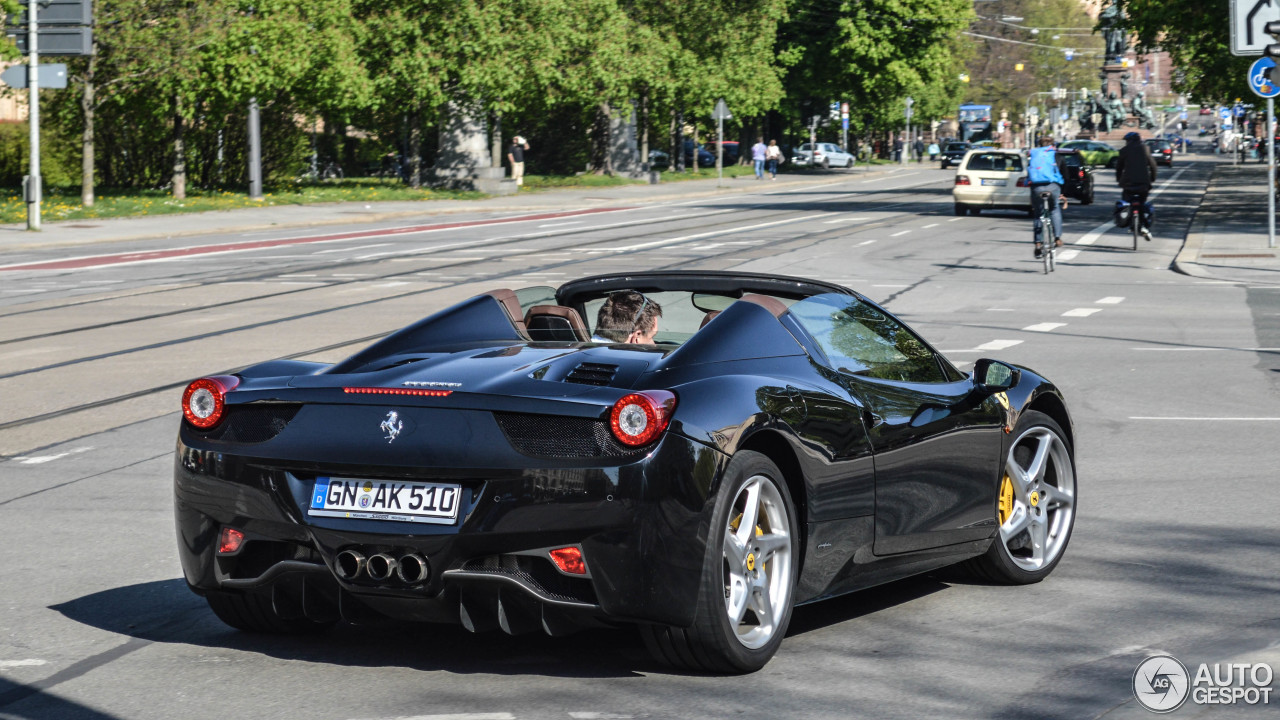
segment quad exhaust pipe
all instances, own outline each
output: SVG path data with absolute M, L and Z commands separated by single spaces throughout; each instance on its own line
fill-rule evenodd
M 417 553 L 407 552 L 398 558 L 388 553 L 377 553 L 367 557 L 358 550 L 346 549 L 338 553 L 335 560 L 335 572 L 341 580 L 353 581 L 365 576 L 376 582 L 385 583 L 395 578 L 405 585 L 415 585 L 426 582 L 430 576 L 430 566 L 426 558 Z

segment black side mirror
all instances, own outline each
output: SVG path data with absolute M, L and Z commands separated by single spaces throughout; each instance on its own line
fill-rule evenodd
M 973 375 L 975 389 L 992 394 L 1006 390 L 1017 384 L 1020 378 L 1020 371 L 1009 364 L 996 360 L 983 358 L 975 363 Z

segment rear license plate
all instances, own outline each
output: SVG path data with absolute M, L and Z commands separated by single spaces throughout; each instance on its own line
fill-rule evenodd
M 981 179 L 981 185 L 990 186 L 1005 186 L 1007 183 L 1007 181 L 1002 179 Z
M 332 477 L 318 477 L 312 494 L 309 515 L 442 524 L 451 524 L 456 521 L 461 497 L 459 484 L 385 481 Z

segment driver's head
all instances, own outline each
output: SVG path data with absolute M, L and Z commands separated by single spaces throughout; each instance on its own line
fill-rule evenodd
M 1043 136 L 1039 138 L 1038 143 L 1040 147 L 1045 147 L 1052 146 L 1054 142 L 1052 136 Z
M 653 344 L 658 328 L 658 320 L 662 315 L 662 310 L 659 304 L 636 291 L 626 290 L 610 294 L 598 312 L 595 334 L 618 343 Z

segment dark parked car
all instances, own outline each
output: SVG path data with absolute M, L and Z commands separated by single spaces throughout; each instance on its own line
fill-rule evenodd
M 698 168 L 715 168 L 715 155 L 700 144 L 695 144 L 692 139 L 684 139 L 684 160 L 686 167 L 692 169 L 694 160 L 694 153 L 696 148 Z
M 1079 150 L 1057 150 L 1056 159 L 1060 171 L 1064 179 L 1064 184 L 1062 194 L 1070 198 L 1078 199 L 1082 204 L 1087 205 L 1092 203 L 1094 198 L 1094 178 L 1092 170 Z
M 940 157 L 940 168 L 945 169 L 953 165 L 959 165 L 965 154 L 973 145 L 966 142 L 951 142 L 943 144 Z
M 177 545 L 186 581 L 224 622 L 242 630 L 272 633 L 316 632 L 343 620 L 456 623 L 472 631 L 567 633 L 586 626 L 635 624 L 659 661 L 712 673 L 760 669 L 782 644 L 794 606 L 960 563 L 992 584 L 1034 584 L 1049 575 L 1066 552 L 1077 497 L 1073 428 L 1063 396 L 1051 382 L 1027 368 L 981 358 L 967 374 L 886 310 L 852 290 L 823 281 L 727 272 L 634 272 L 575 280 L 556 288 L 499 289 L 475 296 L 411 324 L 335 364 L 278 359 L 192 382 L 184 393 L 174 468 Z M 626 291 L 662 308 L 654 344 L 613 344 L 588 325 L 607 299 Z M 1044 603 L 1025 606 L 1034 619 Z
M 723 141 L 723 161 L 726 166 L 737 163 L 739 156 L 739 141 Z M 716 142 L 706 144 L 705 148 L 711 155 L 714 158 L 716 154 Z
M 1144 139 L 1144 142 L 1150 151 L 1152 156 L 1158 164 L 1162 164 L 1172 168 L 1173 161 L 1173 145 L 1167 139 L 1161 138 Z

